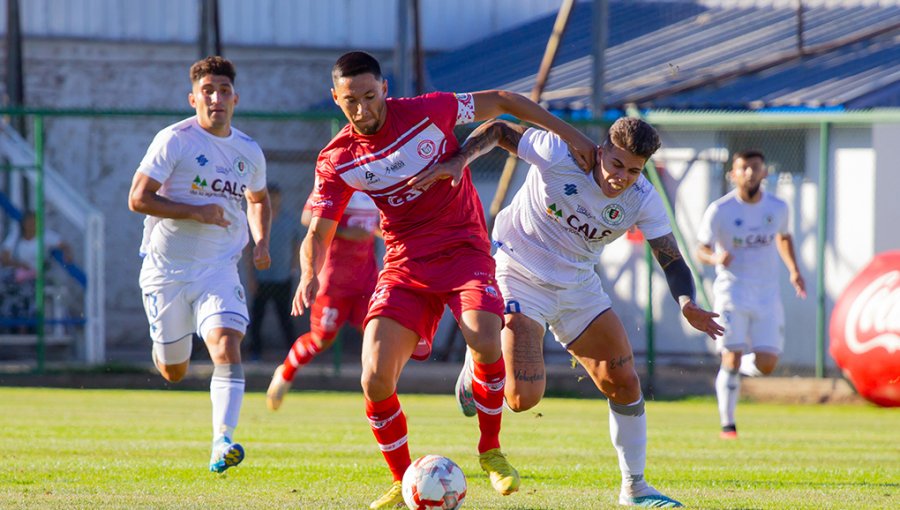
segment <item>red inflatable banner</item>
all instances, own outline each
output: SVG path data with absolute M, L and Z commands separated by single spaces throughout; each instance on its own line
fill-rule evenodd
M 852 382 L 861 396 L 878 405 L 888 407 L 900 407 L 900 250 L 878 254 L 850 283 L 836 302 L 830 321 L 830 353 L 847 378 Z

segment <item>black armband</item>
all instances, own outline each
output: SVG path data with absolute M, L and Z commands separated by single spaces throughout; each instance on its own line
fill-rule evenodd
M 664 268 L 664 272 L 666 277 L 669 289 L 675 300 L 678 301 L 680 296 L 688 296 L 693 301 L 695 301 L 695 288 L 692 274 L 684 259 L 680 258 L 673 261 Z

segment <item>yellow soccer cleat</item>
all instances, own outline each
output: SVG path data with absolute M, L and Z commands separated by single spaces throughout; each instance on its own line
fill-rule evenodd
M 282 364 L 277 367 L 266 393 L 266 401 L 268 409 L 272 411 L 277 411 L 280 407 L 286 394 L 291 386 L 291 382 L 285 380 L 282 376 L 284 369 L 284 365 Z
M 405 506 L 405 504 L 402 493 L 402 482 L 396 479 L 392 484 L 389 490 L 379 498 L 371 503 L 369 507 L 372 510 L 391 509 Z
M 520 484 L 520 478 L 518 472 L 509 463 L 505 456 L 498 447 L 487 451 L 479 455 L 479 461 L 482 469 L 489 475 L 491 483 L 494 489 L 502 495 L 508 495 L 518 491 Z

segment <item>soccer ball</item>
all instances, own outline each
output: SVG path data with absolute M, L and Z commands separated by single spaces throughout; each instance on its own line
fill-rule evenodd
M 404 500 L 410 510 L 428 510 L 432 509 L 453 510 L 460 508 L 466 496 L 467 484 L 465 476 L 461 468 L 450 459 L 437 455 L 427 455 L 414 460 L 405 472 L 402 481 L 402 492 Z

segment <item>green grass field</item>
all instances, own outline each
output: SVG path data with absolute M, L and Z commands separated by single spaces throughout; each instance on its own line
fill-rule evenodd
M 279 413 L 267 412 L 262 393 L 247 394 L 236 439 L 248 450 L 245 462 L 221 476 L 207 472 L 211 409 L 207 392 L 0 388 L 0 509 L 185 509 L 189 508 L 258 509 L 363 509 L 389 485 L 389 476 L 364 417 L 361 394 L 350 393 L 293 392 Z M 794 406 L 741 403 L 738 412 L 741 437 L 738 441 L 719 441 L 714 399 L 647 403 L 650 441 L 647 477 L 655 486 L 693 508 L 740 509 L 879 509 L 900 507 L 900 412 L 868 406 Z M 468 475 L 467 509 L 615 509 L 619 476 L 616 457 L 609 438 L 605 400 L 546 399 L 534 412 L 504 415 L 503 447 L 524 478 L 521 492 L 505 498 L 494 493 L 476 464 L 477 423 L 460 415 L 451 396 L 400 395 L 410 426 L 410 443 L 413 457 L 435 452 L 454 459 Z

